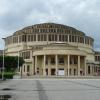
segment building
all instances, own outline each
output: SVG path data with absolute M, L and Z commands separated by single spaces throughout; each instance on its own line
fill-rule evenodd
M 94 39 L 82 32 L 76 29 L 75 28 L 60 24 L 52 23 L 40 23 L 42 24 L 38 24 L 26 27 L 23 29 L 16 32 L 12 35 L 10 36 L 5 38 L 5 54 L 11 56 L 20 56 L 24 58 L 25 62 L 23 66 L 22 65 L 22 70 L 20 67 L 20 73 L 21 71 L 23 75 L 38 75 L 49 76 L 54 75 L 61 76 L 59 75 L 70 76 L 83 76 L 88 75 L 92 76 L 94 75 L 98 75 L 99 70 L 100 56 L 97 58 L 98 53 L 95 52 L 93 48 Z M 97 62 L 98 60 L 98 64 Z

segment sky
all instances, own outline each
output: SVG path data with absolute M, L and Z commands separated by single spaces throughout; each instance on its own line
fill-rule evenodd
M 94 49 L 96 50 L 100 50 L 100 12 L 100 0 L 0 0 L 0 49 L 3 49 L 4 47 L 4 41 L 1 39 L 3 38 L 13 34 L 16 31 L 28 26 L 40 23 L 50 22 L 63 24 L 73 27 L 86 33 L 87 36 L 89 36 L 93 37 L 95 41 L 94 44 Z

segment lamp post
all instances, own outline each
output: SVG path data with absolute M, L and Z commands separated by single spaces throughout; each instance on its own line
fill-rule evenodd
M 18 52 L 18 68 L 17 69 L 19 73 L 19 50 Z
M 5 49 L 3 49 L 3 59 L 2 70 L 2 80 L 4 80 L 4 71 L 5 67 L 3 66 L 5 66 L 5 62 L 4 58 L 5 54 Z M 4 40 L 6 38 L 1 38 Z

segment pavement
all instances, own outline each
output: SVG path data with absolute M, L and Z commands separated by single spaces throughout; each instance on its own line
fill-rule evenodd
M 8 80 L 0 83 L 0 94 L 1 96 L 5 95 L 11 95 L 11 98 L 6 100 L 100 100 L 100 79 L 58 79 L 54 78 L 52 79 L 48 79 L 46 78 L 42 79 L 36 78 L 38 79 L 18 79 Z M 6 99 L 0 99 L 0 100 L 4 100 Z

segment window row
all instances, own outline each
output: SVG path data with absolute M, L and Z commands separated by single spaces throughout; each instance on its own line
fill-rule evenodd
M 56 60 L 55 57 L 52 57 L 50 59 L 48 57 L 46 57 L 46 65 L 48 65 L 50 63 L 52 65 L 56 64 Z M 78 59 L 76 57 L 70 58 L 70 64 L 78 64 Z M 62 65 L 62 64 L 65 64 L 65 60 L 64 57 L 58 57 L 58 64 L 61 64 Z M 49 61 L 50 60 L 50 61 Z
M 95 61 L 100 61 L 100 56 L 95 56 Z
M 22 59 L 30 59 L 30 51 L 26 51 L 21 53 L 20 52 L 20 56 L 24 58 Z
M 50 29 L 44 28 L 46 29 L 30 29 L 24 30 L 24 32 L 29 34 L 34 33 L 76 33 L 76 31 L 74 30 L 67 29 L 63 29 L 53 28 L 55 29 L 51 28 Z
M 49 35 L 45 34 L 31 34 L 27 35 L 20 35 L 19 37 L 17 36 L 6 38 L 5 42 L 6 44 L 7 46 L 7 44 L 18 43 L 19 40 L 19 44 L 21 42 L 25 42 L 40 41 L 58 41 L 67 42 L 71 42 L 84 43 L 92 46 L 93 44 L 93 40 L 87 37 L 83 38 L 85 37 L 72 35 L 60 34 L 47 34 Z

